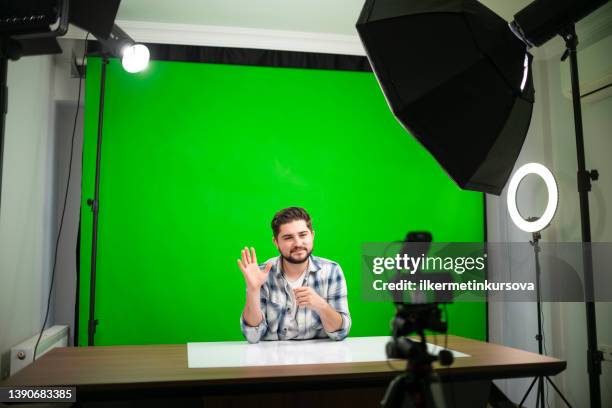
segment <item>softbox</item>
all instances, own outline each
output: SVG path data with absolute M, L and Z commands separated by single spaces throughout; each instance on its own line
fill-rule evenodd
M 0 11 L 0 55 L 16 60 L 23 56 L 53 54 L 63 52 L 56 39 L 66 34 L 69 22 L 76 25 L 86 31 L 90 32 L 100 40 L 106 40 L 110 35 L 119 6 L 121 0 L 7 0 Z M 50 28 L 57 23 L 57 28 Z
M 118 9 L 120 4 L 120 0 L 70 0 L 70 22 L 86 31 L 91 32 L 98 40 L 108 39 L 114 24 Z
M 418 1 L 398 0 L 367 0 L 356 25 L 371 65 L 391 109 L 398 120 L 432 155 L 461 188 L 485 192 L 499 195 L 507 181 L 525 139 L 531 118 L 534 94 L 531 72 L 531 55 L 527 53 L 525 44 L 514 35 L 506 21 L 475 0 L 422 0 Z

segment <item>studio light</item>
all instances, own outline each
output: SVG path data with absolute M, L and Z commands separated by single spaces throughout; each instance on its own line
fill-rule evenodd
M 69 24 L 73 24 L 94 35 L 99 39 L 108 38 L 121 0 L 4 0 L 0 9 L 0 209 L 2 201 L 2 177 L 5 125 L 8 99 L 7 76 L 9 60 L 17 60 L 22 57 L 52 54 L 60 54 L 62 50 L 58 43 L 57 38 L 66 34 Z
M 0 12 L 0 24 L 1 56 L 14 60 L 27 56 L 62 53 L 57 38 L 66 34 L 69 23 L 77 26 L 101 39 L 106 39 L 109 35 L 116 16 L 120 0 L 11 0 L 3 2 Z
M 512 177 L 509 184 L 507 196 L 507 206 L 510 217 L 517 227 L 526 232 L 539 232 L 548 226 L 554 217 L 558 204 L 558 191 L 556 182 L 554 177 L 550 170 L 541 164 L 537 163 L 527 163 L 519 168 Z M 548 200 L 546 208 L 542 216 L 534 220 L 524 219 L 519 212 L 517 206 L 517 194 L 518 188 L 522 180 L 529 174 L 534 174 L 539 176 L 544 180 L 548 193 Z
M 442 2 L 437 0 L 408 1 L 402 0 L 367 0 L 357 23 L 357 29 L 370 62 L 391 109 L 398 120 L 433 156 L 448 174 L 461 188 L 500 194 L 509 177 L 526 135 L 531 118 L 534 94 L 530 65 L 532 58 L 523 42 L 517 38 L 509 28 L 508 23 L 479 2 L 452 0 Z
M 145 45 L 139 44 L 129 46 L 125 47 L 122 53 L 122 65 L 124 69 L 128 72 L 132 73 L 136 73 L 144 70 L 148 65 L 150 57 L 149 49 Z
M 108 39 L 99 40 L 102 46 L 102 53 L 119 58 L 121 58 L 123 68 L 130 73 L 136 73 L 144 70 L 148 65 L 150 57 L 150 53 L 148 49 L 145 45 L 136 43 L 128 34 L 115 24 L 112 29 Z
M 356 26 L 370 63 L 391 109 L 398 120 L 433 156 L 454 181 L 462 188 L 499 195 L 506 184 L 525 139 L 531 119 L 534 94 L 529 48 L 542 44 L 603 4 L 608 0 L 537 0 L 517 13 L 510 24 L 476 0 L 423 0 L 419 1 L 391 0 L 366 0 Z

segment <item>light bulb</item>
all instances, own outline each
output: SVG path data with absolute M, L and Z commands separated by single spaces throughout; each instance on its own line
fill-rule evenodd
M 125 47 L 122 54 L 122 65 L 125 70 L 130 73 L 136 73 L 144 70 L 148 65 L 150 57 L 150 53 L 148 49 L 145 45 L 139 44 L 134 44 L 134 45 Z

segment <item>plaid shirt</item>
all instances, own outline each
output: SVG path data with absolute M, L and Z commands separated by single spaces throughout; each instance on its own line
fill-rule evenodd
M 302 286 L 311 287 L 335 310 L 342 315 L 342 327 L 336 332 L 326 332 L 318 314 L 310 308 L 297 306 L 291 295 L 291 289 L 281 270 L 280 257 L 272 258 L 259 266 L 263 269 L 268 262 L 273 262 L 268 278 L 260 290 L 260 306 L 264 317 L 261 323 L 255 327 L 247 325 L 241 313 L 240 323 L 242 332 L 249 343 L 256 343 L 261 340 L 283 340 L 296 339 L 329 338 L 336 340 L 342 340 L 347 336 L 351 326 L 351 320 L 348 307 L 346 282 L 341 268 L 337 263 L 320 257 L 310 256 L 307 271 Z

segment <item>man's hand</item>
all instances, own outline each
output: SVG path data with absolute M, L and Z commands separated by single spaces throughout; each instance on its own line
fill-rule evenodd
M 255 249 L 252 246 L 249 252 L 249 248 L 245 247 L 241 252 L 242 256 L 242 260 L 238 259 L 238 265 L 245 279 L 247 290 L 251 291 L 260 289 L 267 279 L 270 270 L 272 266 L 271 262 L 267 264 L 263 271 L 259 267 L 257 261 Z
M 293 289 L 298 306 L 307 307 L 311 308 L 320 316 L 324 329 L 328 332 L 334 332 L 339 330 L 342 328 L 343 320 L 342 316 L 327 303 L 316 291 L 309 287 L 301 287 Z
M 320 296 L 310 287 L 299 287 L 294 289 L 293 289 L 296 299 L 298 306 L 304 307 L 308 307 L 318 312 L 327 306 L 327 302 Z

